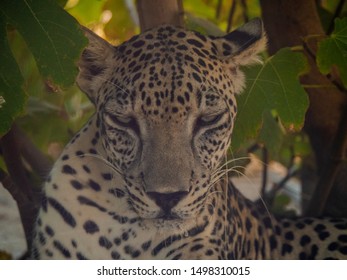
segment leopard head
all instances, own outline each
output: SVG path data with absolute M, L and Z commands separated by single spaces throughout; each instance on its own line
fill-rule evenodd
M 79 62 L 80 72 L 77 81 L 78 85 L 89 97 L 96 106 L 97 125 L 108 161 L 120 171 L 126 183 L 129 205 L 141 218 L 156 220 L 178 220 L 185 221 L 195 218 L 206 209 L 208 198 L 213 197 L 213 186 L 219 165 L 226 154 L 229 146 L 237 109 L 235 95 L 243 91 L 245 80 L 240 67 L 253 63 L 258 60 L 257 54 L 264 49 L 266 42 L 262 22 L 257 19 L 222 37 L 204 36 L 200 34 L 171 26 L 162 26 L 143 33 L 116 47 L 86 29 L 85 33 L 89 40 L 89 46 L 85 49 Z

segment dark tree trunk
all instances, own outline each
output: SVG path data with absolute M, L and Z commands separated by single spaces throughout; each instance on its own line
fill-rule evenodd
M 137 8 L 139 16 L 140 22 L 140 26 L 142 31 L 161 25 L 166 24 L 177 26 L 183 26 L 183 7 L 182 0 L 164 0 L 166 1 L 158 0 L 137 0 Z
M 339 82 L 338 74 L 333 74 L 328 77 L 324 76 L 318 71 L 315 61 L 315 57 L 318 41 L 324 38 L 325 34 L 319 18 L 314 0 L 297 1 L 293 0 L 261 0 L 262 15 L 269 40 L 269 50 L 271 54 L 284 47 L 304 46 L 304 52 L 311 68 L 310 72 L 301 79 L 302 84 L 308 85 L 307 90 L 310 101 L 310 106 L 306 115 L 305 130 L 309 136 L 315 155 L 318 183 L 306 213 L 312 215 L 326 214 L 336 216 L 347 214 L 347 207 L 345 202 L 347 198 L 347 171 L 346 163 L 341 162 L 346 153 L 346 137 L 347 131 L 346 127 L 347 119 L 347 94 L 336 86 Z M 322 87 L 309 87 L 319 85 Z

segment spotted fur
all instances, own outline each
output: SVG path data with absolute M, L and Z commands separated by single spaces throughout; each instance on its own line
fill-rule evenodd
M 80 71 L 77 83 L 95 105 L 96 113 L 66 147 L 60 158 L 55 164 L 45 185 L 41 207 L 37 222 L 33 246 L 32 257 L 43 259 L 283 259 L 347 258 L 347 221 L 340 219 L 305 219 L 277 221 L 263 209 L 257 209 L 235 189 L 220 166 L 226 155 L 229 144 L 236 112 L 235 94 L 241 93 L 244 85 L 244 78 L 240 68 L 256 61 L 258 53 L 264 49 L 265 37 L 261 21 L 254 20 L 224 37 L 209 37 L 171 26 L 165 26 L 145 32 L 117 47 L 112 46 L 86 29 L 90 43 L 83 53 L 79 63 Z

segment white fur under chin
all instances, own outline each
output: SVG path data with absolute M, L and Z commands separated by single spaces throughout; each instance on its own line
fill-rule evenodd
M 181 235 L 185 237 L 189 237 L 188 230 L 191 228 L 195 225 L 196 225 L 195 219 L 184 220 L 180 219 L 167 220 L 163 219 L 144 219 L 139 224 L 142 229 L 149 232 L 148 235 L 154 231 L 155 235 L 164 236 L 169 236 L 173 234 L 177 235 Z

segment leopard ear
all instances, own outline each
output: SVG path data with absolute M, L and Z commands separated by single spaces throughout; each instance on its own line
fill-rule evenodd
M 87 28 L 81 27 L 89 41 L 89 43 L 82 53 L 80 60 L 78 61 L 79 73 L 76 80 L 77 84 L 80 88 L 83 91 L 87 94 L 91 101 L 95 104 L 97 99 L 97 91 L 101 84 L 104 80 L 105 73 L 112 58 L 116 50 L 116 48 Z
M 228 34 L 223 37 L 219 38 L 219 51 L 223 58 L 227 60 L 231 60 L 233 64 L 238 65 L 248 65 L 256 62 L 260 62 L 258 55 L 261 52 L 265 50 L 267 41 L 262 21 L 258 18 L 252 20 L 239 28 Z

